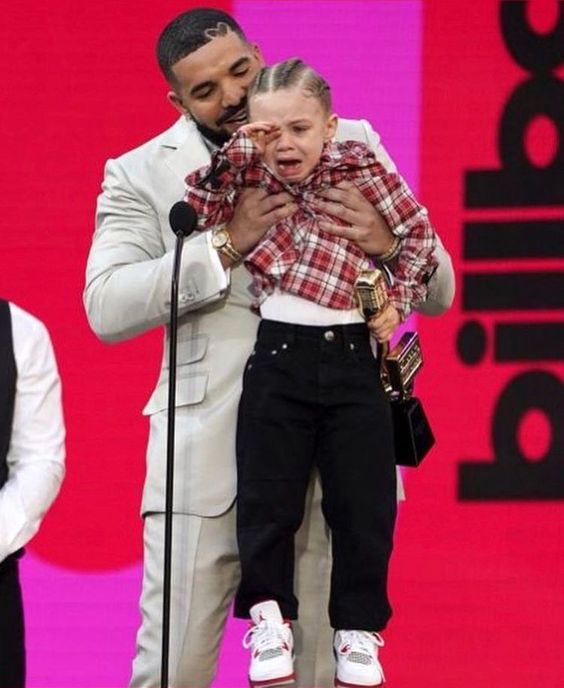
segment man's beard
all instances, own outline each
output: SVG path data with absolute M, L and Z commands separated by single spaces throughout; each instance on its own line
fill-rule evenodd
M 208 140 L 218 147 L 222 146 L 231 138 L 231 134 L 219 128 L 218 129 L 213 129 L 199 121 L 194 116 L 192 118 L 201 134 Z M 242 110 L 246 110 L 247 104 L 246 95 L 237 105 L 229 107 L 226 110 L 216 123 L 217 127 L 221 127 L 226 122 L 240 114 Z
M 218 147 L 222 147 L 232 136 L 226 131 L 213 129 L 193 118 L 192 118 L 202 136 Z

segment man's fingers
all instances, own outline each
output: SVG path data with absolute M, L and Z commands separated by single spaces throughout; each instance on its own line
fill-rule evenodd
M 361 232 L 359 228 L 354 226 L 337 224 L 322 220 L 319 222 L 319 226 L 322 230 L 327 232 L 332 235 L 347 239 L 354 242 L 361 240 Z
M 298 207 L 290 193 L 284 192 L 270 195 L 265 189 L 249 188 L 243 191 L 233 217 L 237 219 L 236 226 L 247 231 L 263 233 L 266 229 L 276 222 L 285 219 L 293 214 Z
M 319 196 L 327 200 L 339 203 L 349 208 L 353 209 L 357 206 L 359 202 L 365 201 L 365 198 L 356 186 L 350 182 L 346 181 L 341 181 L 335 185 L 335 186 L 319 192 Z
M 347 192 L 336 187 L 332 187 L 327 189 L 320 191 L 318 195 L 321 198 L 317 199 L 322 203 L 325 201 L 331 201 L 337 203 L 343 203 L 347 196 Z
M 262 216 L 261 220 L 270 225 L 285 219 L 289 217 L 296 212 L 298 208 L 297 204 L 293 202 L 280 206 L 276 207 L 268 213 Z
M 277 194 L 270 194 L 267 190 L 258 188 L 247 188 L 242 191 L 239 203 L 244 205 L 250 211 L 260 215 L 268 213 L 275 208 L 286 204 L 293 201 L 293 197 L 285 191 Z
M 285 192 L 269 195 L 262 199 L 260 202 L 262 214 L 266 214 L 277 208 L 282 207 L 288 204 L 295 203 L 293 197 L 289 194 Z
M 342 180 L 336 184 L 336 188 L 345 190 L 356 189 L 358 188 L 351 182 L 347 180 Z
M 325 200 L 318 198 L 315 202 L 316 207 L 321 211 L 331 216 L 339 219 L 352 225 L 361 223 L 362 217 L 359 213 L 358 208 L 354 207 L 350 204 L 348 205 L 335 200 Z
M 268 192 L 264 189 L 247 187 L 241 192 L 240 196 L 239 203 L 243 202 L 250 202 L 254 201 L 259 202 L 268 196 Z
M 351 225 L 356 223 L 356 219 L 357 219 L 355 211 L 343 205 L 338 203 L 331 202 L 326 204 L 327 208 L 326 212 L 331 215 Z

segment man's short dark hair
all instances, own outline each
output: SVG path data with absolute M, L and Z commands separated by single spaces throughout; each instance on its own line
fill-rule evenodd
M 227 34 L 230 30 L 236 33 L 246 43 L 246 38 L 241 28 L 231 16 L 223 11 L 211 8 L 196 8 L 183 13 L 170 22 L 163 30 L 157 42 L 157 57 L 159 65 L 167 81 L 172 85 L 176 85 L 176 80 L 172 68 L 177 62 L 217 37 Z

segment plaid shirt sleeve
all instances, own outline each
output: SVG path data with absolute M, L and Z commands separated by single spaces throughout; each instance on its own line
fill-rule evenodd
M 402 320 L 406 319 L 415 305 L 424 301 L 427 296 L 427 283 L 437 263 L 433 254 L 436 244 L 436 235 L 428 217 L 427 210 L 417 202 L 411 191 L 399 174 L 386 172 L 378 162 L 370 167 L 369 175 L 359 185 L 360 190 L 381 214 L 386 221 L 393 234 L 401 239 L 401 249 L 393 271 L 394 283 L 389 289 L 390 300 L 400 314 Z
M 249 179 L 253 182 L 250 173 L 259 161 L 260 156 L 251 139 L 246 134 L 239 132 L 232 137 L 223 147 L 213 153 L 210 165 L 201 168 L 193 172 L 186 177 L 187 190 L 185 200 L 192 205 L 198 216 L 198 230 L 204 230 L 228 222 L 232 217 L 238 194 L 243 187 L 249 185 Z

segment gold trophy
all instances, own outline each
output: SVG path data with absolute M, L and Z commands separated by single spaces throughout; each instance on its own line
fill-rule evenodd
M 384 309 L 388 302 L 388 297 L 384 275 L 380 269 L 362 270 L 355 281 L 355 293 L 358 307 L 362 316 L 367 320 L 373 316 L 378 314 Z
M 393 398 L 408 398 L 412 393 L 415 376 L 423 364 L 422 354 L 418 334 L 414 332 L 406 332 L 390 352 L 388 343 L 383 345 L 381 376 L 384 387 L 388 395 Z M 385 279 L 382 270 L 375 269 L 361 271 L 355 283 L 355 292 L 359 311 L 366 320 L 378 314 L 388 305 L 388 297 Z
M 421 368 L 423 364 L 422 354 L 419 339 L 417 332 L 405 332 L 399 341 L 385 357 L 385 366 L 389 383 L 393 394 L 396 394 L 403 398 L 410 396 L 412 392 L 415 376 Z
M 395 460 L 398 465 L 415 467 L 421 462 L 436 441 L 420 400 L 413 396 L 414 379 L 423 364 L 421 349 L 417 332 L 406 332 L 390 352 L 388 343 L 383 344 L 380 369 L 380 375 L 384 389 L 390 401 L 394 433 Z M 367 319 L 382 312 L 388 302 L 388 297 L 384 275 L 380 269 L 361 271 L 355 283 L 355 291 L 358 307 L 363 317 Z

